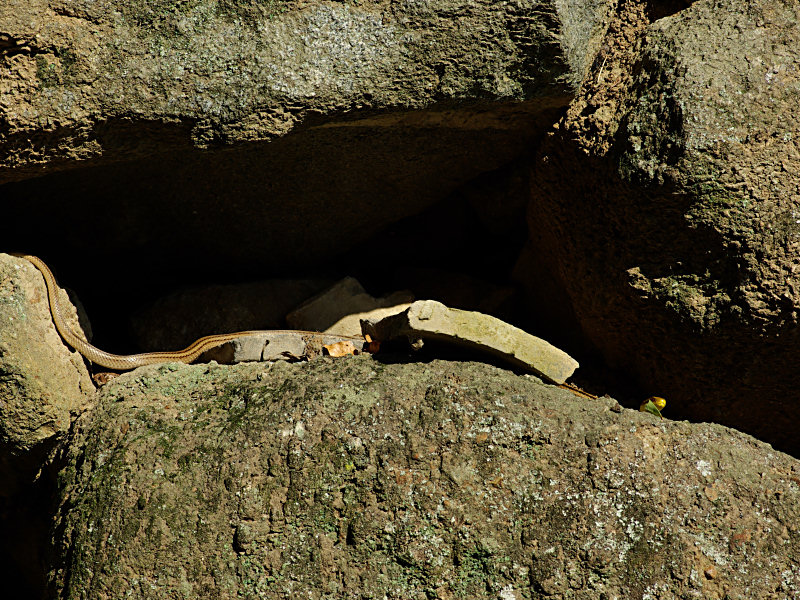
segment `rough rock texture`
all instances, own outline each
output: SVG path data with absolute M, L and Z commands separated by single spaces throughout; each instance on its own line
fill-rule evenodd
M 52 443 L 54 436 L 62 436 L 69 430 L 73 418 L 89 404 L 94 394 L 94 386 L 90 380 L 82 358 L 63 344 L 53 324 L 43 280 L 38 270 L 25 260 L 0 254 L 0 446 L 3 459 L 28 453 L 44 442 Z M 72 308 L 73 325 L 77 326 L 77 315 Z
M 800 508 L 800 463 L 747 436 L 723 427 L 657 420 L 651 415 L 623 409 L 611 398 L 588 401 L 534 379 L 476 363 L 385 364 L 367 356 L 299 364 L 148 367 L 122 376 L 103 388 L 96 411 L 79 418 L 60 479 L 61 504 L 53 535 L 58 563 L 50 575 L 56 598 L 220 598 L 532 598 L 577 599 L 618 598 L 789 599 L 800 594 L 800 534 L 795 516 Z
M 3 137 L 4 167 L 16 169 L 42 163 L 102 156 L 107 152 L 98 123 L 130 116 L 140 120 L 174 121 L 176 135 L 186 128 L 195 144 L 272 139 L 281 136 L 313 112 L 324 116 L 356 109 L 389 107 L 422 108 L 444 98 L 520 99 L 566 89 L 565 82 L 578 83 L 584 71 L 592 30 L 611 2 L 581 2 L 567 14 L 557 2 L 540 3 L 525 1 L 503 4 L 481 1 L 333 3 L 277 0 L 265 3 L 242 1 L 79 2 L 11 0 L 5 3 L 0 29 L 3 33 L 3 60 L 9 71 L 3 79 L 2 102 L 7 129 Z M 148 148 L 115 148 L 131 157 L 146 155 Z M 156 145 L 162 153 L 167 142 L 179 143 L 180 135 Z
M 550 294 L 542 293 L 542 304 L 570 319 L 608 361 L 654 393 L 669 398 L 671 406 L 690 418 L 728 424 L 789 449 L 798 451 L 794 412 L 800 386 L 798 312 L 800 308 L 800 146 L 800 8 L 795 1 L 696 1 L 688 9 L 651 23 L 639 2 L 624 1 L 581 91 L 557 131 L 546 141 L 537 161 L 529 216 L 536 260 L 527 276 L 538 284 L 551 279 Z

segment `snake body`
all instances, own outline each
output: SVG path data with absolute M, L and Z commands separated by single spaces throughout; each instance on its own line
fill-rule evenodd
M 251 336 L 278 333 L 286 333 L 316 335 L 324 335 L 319 332 L 292 330 L 261 330 L 211 335 L 200 338 L 183 350 L 151 352 L 128 355 L 120 355 L 107 352 L 95 347 L 73 331 L 67 323 L 64 310 L 59 297 L 57 281 L 46 263 L 36 256 L 20 253 L 9 253 L 13 256 L 25 259 L 34 265 L 41 273 L 45 282 L 52 319 L 59 334 L 66 343 L 91 362 L 106 368 L 122 371 L 134 369 L 141 366 L 171 362 L 191 363 L 206 351 L 239 338 Z M 364 340 L 357 336 L 340 336 L 335 337 Z

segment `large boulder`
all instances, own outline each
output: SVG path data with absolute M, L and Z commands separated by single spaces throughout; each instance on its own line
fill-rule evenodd
M 64 345 L 53 324 L 44 282 L 38 270 L 26 260 L 0 253 L 0 465 L 12 464 L 36 450 L 37 462 L 58 438 L 63 438 L 77 415 L 91 405 L 95 390 L 82 357 Z M 62 289 L 65 304 L 71 312 L 68 316 L 73 327 L 78 327 L 77 315 Z M 0 493 L 0 497 L 11 492 L 15 486 L 7 484 Z M 2 468 L 3 481 L 10 482 L 15 479 Z M 30 467 L 34 474 L 42 466 L 34 462 Z
M 543 302 L 573 324 L 610 364 L 651 392 L 668 397 L 673 408 L 689 418 L 726 423 L 796 452 L 798 448 L 794 410 L 800 386 L 800 331 L 798 327 L 800 244 L 800 71 L 800 23 L 796 1 L 696 1 L 689 8 L 651 23 L 642 5 L 624 1 L 581 91 L 563 120 L 541 149 L 535 170 L 529 217 L 536 263 L 527 271 L 530 280 L 553 282 Z
M 65 346 L 54 327 L 42 276 L 29 261 L 0 254 L 0 483 L 0 575 L 8 584 L 5 593 L 15 597 L 34 597 L 43 577 L 44 551 L 52 508 L 52 493 L 48 476 L 42 477 L 48 457 L 65 438 L 76 417 L 91 406 L 95 396 L 95 390 L 82 357 Z M 78 322 L 75 310 L 66 302 L 66 316 L 74 328 Z M 60 291 L 65 302 L 67 293 Z
M 89 254 L 112 277 L 120 267 L 136 278 L 170 257 L 175 270 L 209 273 L 227 259 L 237 259 L 240 271 L 307 264 L 368 238 L 386 224 L 421 210 L 465 182 L 518 156 L 567 103 L 582 78 L 614 1 L 588 0 L 567 6 L 554 0 L 398 2 L 273 1 L 237 0 L 84 2 L 37 0 L 8 2 L 0 15 L 0 174 L 4 211 L 20 226 L 7 233 L 6 243 L 28 250 L 54 250 L 74 261 Z
M 102 389 L 96 410 L 78 419 L 60 476 L 54 536 L 55 562 L 49 577 L 54 598 L 299 598 L 573 598 L 791 598 L 800 594 L 800 533 L 795 516 L 800 508 L 800 463 L 745 435 L 721 426 L 660 420 L 649 414 L 623 409 L 611 397 L 590 401 L 539 380 L 479 363 L 434 361 L 426 365 L 385 363 L 366 355 L 298 364 L 147 367 L 114 380 Z

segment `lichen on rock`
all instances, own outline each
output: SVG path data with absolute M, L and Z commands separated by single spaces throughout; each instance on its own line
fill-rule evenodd
M 677 596 L 698 592 L 705 597 L 766 597 L 777 588 L 786 596 L 798 593 L 800 535 L 793 516 L 800 501 L 796 461 L 742 434 L 717 426 L 653 420 L 652 415 L 620 409 L 610 397 L 590 402 L 541 381 L 477 363 L 390 364 L 363 356 L 298 364 L 148 367 L 118 378 L 104 388 L 96 411 L 79 419 L 60 480 L 61 501 L 54 540 L 58 560 L 50 578 L 58 597 L 90 596 L 154 598 L 172 594 L 193 597 L 243 596 L 268 598 L 415 597 L 459 598 L 536 597 L 571 598 Z

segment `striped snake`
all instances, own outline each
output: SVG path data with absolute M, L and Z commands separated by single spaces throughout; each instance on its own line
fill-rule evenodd
M 38 257 L 21 253 L 10 253 L 10 255 L 27 260 L 41 272 L 46 285 L 50 310 L 55 327 L 64 341 L 91 362 L 106 368 L 122 371 L 134 369 L 141 366 L 169 362 L 191 363 L 206 351 L 239 338 L 257 335 L 285 333 L 308 335 L 325 335 L 319 332 L 292 330 L 273 330 L 251 331 L 211 335 L 200 338 L 183 350 L 151 352 L 128 355 L 117 355 L 99 349 L 74 332 L 67 323 L 64 310 L 58 292 L 58 284 L 53 274 L 46 264 Z M 363 341 L 363 337 L 336 335 L 337 338 L 346 338 Z

